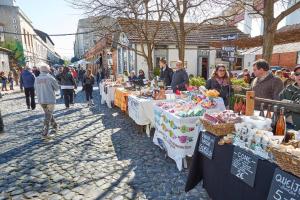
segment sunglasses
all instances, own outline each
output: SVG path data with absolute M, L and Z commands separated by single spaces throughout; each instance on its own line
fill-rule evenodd
M 295 72 L 294 75 L 296 76 L 300 76 L 300 72 Z

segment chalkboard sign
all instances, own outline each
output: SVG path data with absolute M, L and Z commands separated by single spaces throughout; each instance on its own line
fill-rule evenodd
M 277 167 L 274 173 L 271 186 L 267 200 L 299 200 L 300 198 L 300 178 L 297 177 L 283 171 L 278 168 Z
M 257 157 L 253 154 L 244 150 L 239 147 L 235 146 L 234 149 L 231 167 L 231 173 L 247 184 L 252 187 L 254 186 L 256 172 L 258 160 L 258 157 Z
M 208 133 L 204 132 L 202 132 L 199 144 L 199 149 L 198 147 L 199 152 L 205 156 L 210 159 L 212 159 L 214 148 L 215 140 L 215 136 L 212 135 Z

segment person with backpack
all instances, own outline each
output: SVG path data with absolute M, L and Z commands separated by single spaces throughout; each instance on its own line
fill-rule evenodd
M 94 76 L 93 75 L 91 69 L 88 69 L 85 76 L 84 75 L 83 82 L 83 87 L 86 94 L 86 98 L 88 105 L 89 106 L 94 105 L 93 100 L 93 94 L 92 96 L 93 90 L 93 86 L 95 82 Z
M 7 88 L 7 77 L 6 77 L 4 72 L 1 72 L 0 75 L 0 77 L 2 85 L 2 91 L 8 91 Z
M 26 100 L 27 108 L 30 109 L 30 107 L 33 111 L 36 107 L 35 98 L 34 84 L 35 80 L 35 75 L 31 72 L 31 68 L 28 66 L 26 66 L 25 70 L 22 72 L 21 77 L 21 84 L 24 88 Z
M 65 67 L 64 66 L 63 71 L 61 75 L 60 73 L 59 80 L 60 78 L 61 88 L 63 92 L 64 100 L 66 108 L 67 109 L 69 109 L 71 103 L 72 106 L 74 103 L 74 94 L 73 90 L 78 88 L 76 82 L 71 73 L 69 67 Z

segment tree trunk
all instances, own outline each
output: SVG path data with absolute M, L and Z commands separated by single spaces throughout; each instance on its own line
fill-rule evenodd
M 265 0 L 264 3 L 264 18 L 263 16 L 264 23 L 263 42 L 263 51 L 262 58 L 266 60 L 266 61 L 270 63 L 272 58 L 273 49 L 274 43 L 274 38 L 277 26 L 276 25 L 274 29 L 273 23 L 274 19 L 274 0 Z
M 273 50 L 274 43 L 274 39 L 275 33 L 276 30 L 268 30 L 268 31 L 264 33 L 263 38 L 263 51 L 262 58 L 266 60 L 269 63 L 271 63 Z
M 153 73 L 154 75 L 154 70 L 152 58 L 152 54 L 151 56 L 148 56 L 147 59 L 148 70 L 148 74 L 149 80 L 152 80 L 154 77 Z
M 178 52 L 179 60 L 181 60 L 183 63 L 184 65 L 185 59 L 185 46 L 186 42 L 185 39 L 186 41 L 185 27 L 184 20 L 184 16 L 182 17 L 180 17 L 180 28 L 179 26 L 180 30 L 179 37 L 180 39 L 178 48 Z

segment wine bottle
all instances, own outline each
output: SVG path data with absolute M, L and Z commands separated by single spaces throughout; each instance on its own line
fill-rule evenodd
M 264 117 L 265 117 L 264 110 L 264 103 L 261 103 L 260 106 L 260 112 L 259 116 Z
M 276 124 L 278 117 L 278 113 L 277 115 L 278 109 L 279 108 L 275 105 L 273 108 L 273 113 L 271 126 L 273 134 L 274 132 L 275 134 L 276 128 Z
M 266 118 L 270 118 L 271 119 L 272 118 L 271 111 L 271 104 L 269 104 L 267 110 Z
M 284 108 L 282 108 L 284 107 L 280 108 L 280 113 L 276 126 L 275 136 L 276 135 L 284 136 L 286 131 L 286 120 L 284 114 Z

